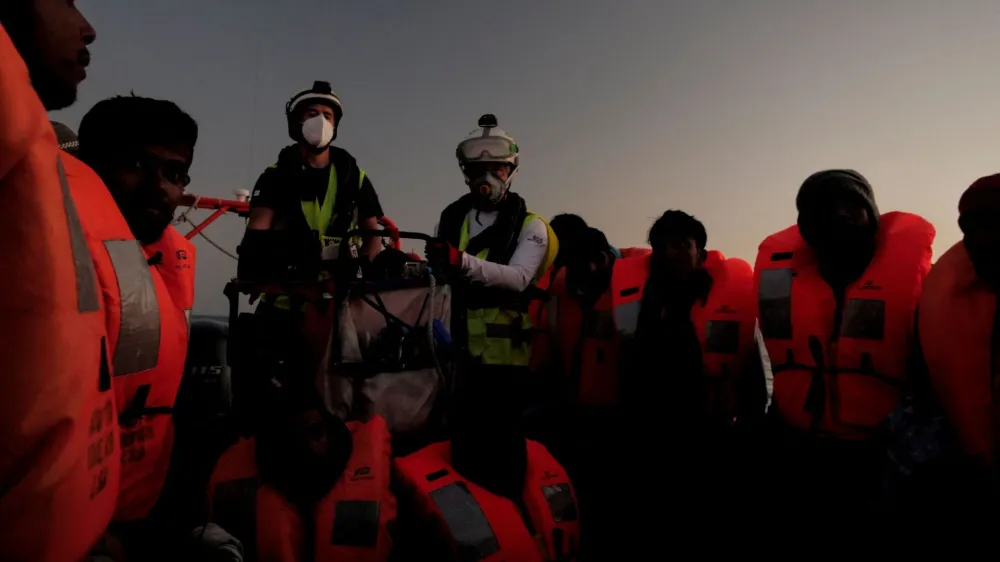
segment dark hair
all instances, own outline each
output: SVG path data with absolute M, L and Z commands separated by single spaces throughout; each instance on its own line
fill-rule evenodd
M 589 227 L 584 219 L 577 214 L 563 213 L 554 216 L 550 221 L 550 226 L 557 236 L 562 236 L 571 235 L 582 231 Z
M 699 250 L 705 250 L 707 243 L 707 235 L 704 225 L 693 216 L 679 210 L 668 210 L 655 221 L 649 231 L 647 240 L 650 246 L 655 248 L 664 244 L 668 238 L 678 236 L 691 238 L 696 244 Z
M 198 135 L 197 123 L 173 102 L 136 96 L 132 93 L 128 96 L 118 96 L 106 99 L 96 104 L 83 118 L 79 127 L 78 136 L 81 157 L 86 160 L 87 156 L 124 147 L 157 146 L 187 146 L 193 151 Z
M 604 233 L 598 229 L 591 227 L 586 227 L 576 234 L 572 244 L 564 257 L 563 263 L 583 263 L 598 259 L 601 252 L 609 252 L 610 245 Z

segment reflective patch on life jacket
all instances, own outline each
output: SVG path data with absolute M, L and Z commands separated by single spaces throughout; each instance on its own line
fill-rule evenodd
M 69 233 L 75 270 L 78 306 L 78 312 L 91 312 L 100 310 L 100 300 L 94 263 L 81 224 L 77 211 L 70 192 L 65 170 L 61 158 L 57 156 L 57 168 Z
M 577 521 L 578 517 L 576 504 L 571 489 L 570 484 L 567 482 L 542 487 L 543 494 L 547 502 L 555 522 L 568 522 Z
M 112 263 L 118 283 L 120 304 L 120 328 L 112 362 L 115 376 L 123 376 L 155 368 L 159 363 L 160 329 L 160 310 L 152 274 L 139 242 L 134 240 L 106 240 L 104 244 Z
M 844 309 L 841 336 L 848 338 L 883 341 L 885 330 L 886 303 L 882 300 L 868 299 L 850 299 Z
M 759 308 L 759 324 L 761 331 L 766 338 L 777 339 L 792 339 L 792 313 L 791 306 L 792 286 L 794 274 L 792 269 L 788 268 L 781 269 L 770 269 L 761 271 L 758 290 Z
M 731 354 L 739 352 L 740 325 L 740 321 L 720 320 L 709 320 L 706 325 L 705 347 L 705 351 L 709 353 Z
M 460 560 L 480 560 L 500 551 L 500 545 L 489 522 L 480 506 L 463 482 L 456 482 L 433 491 L 429 494 L 442 515 L 453 539 L 457 545 Z
M 616 306 L 613 311 L 614 323 L 616 328 L 620 334 L 628 336 L 634 335 L 637 327 L 639 315 L 641 310 L 641 300 L 637 300 L 628 303 Z
M 378 541 L 380 506 L 379 501 L 351 500 L 341 500 L 336 502 L 333 527 L 330 544 L 340 546 L 365 547 L 375 547 Z

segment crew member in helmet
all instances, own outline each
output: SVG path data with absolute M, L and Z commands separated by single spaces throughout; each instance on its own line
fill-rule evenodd
M 378 220 L 383 214 L 378 197 L 367 174 L 347 151 L 331 144 L 336 138 L 343 111 L 342 102 L 328 82 L 316 81 L 310 89 L 295 95 L 285 106 L 289 135 L 296 143 L 281 150 L 276 163 L 268 167 L 260 176 L 252 192 L 248 229 L 255 230 L 307 228 L 318 232 L 325 246 L 338 243 L 343 234 L 356 228 L 378 229 Z M 372 260 L 381 248 L 380 237 L 367 237 L 361 252 Z
M 533 329 L 529 312 L 530 288 L 539 282 L 554 261 L 559 245 L 547 222 L 528 209 L 524 200 L 509 189 L 519 163 L 519 147 L 513 138 L 500 128 L 494 115 L 482 115 L 475 131 L 457 146 L 457 159 L 470 191 L 442 211 L 436 237 L 425 249 L 428 261 L 434 269 L 453 273 L 452 339 L 475 366 L 456 382 L 456 395 L 449 418 L 451 428 L 452 464 L 461 475 L 501 495 L 516 494 L 523 486 L 528 459 L 523 422 L 532 393 L 527 387 Z
M 527 366 L 530 358 L 530 337 L 531 321 L 527 314 L 523 295 L 528 288 L 538 282 L 554 261 L 559 243 L 546 221 L 528 209 L 523 198 L 509 189 L 519 166 L 519 148 L 515 140 L 499 127 L 494 115 L 483 115 L 479 121 L 479 127 L 456 147 L 459 165 L 470 191 L 446 208 L 441 215 L 437 230 L 438 240 L 427 245 L 425 254 L 432 265 L 445 266 L 469 282 L 456 293 L 457 307 L 452 309 L 467 317 L 466 322 L 452 321 L 452 330 L 456 332 L 456 340 L 464 344 L 471 355 L 487 365 Z

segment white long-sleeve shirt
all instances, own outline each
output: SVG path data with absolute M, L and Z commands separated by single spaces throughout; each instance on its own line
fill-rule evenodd
M 497 264 L 466 253 L 463 257 L 462 270 L 469 280 L 490 287 L 504 288 L 519 292 L 523 291 L 528 287 L 543 265 L 548 243 L 547 230 L 542 220 L 532 220 L 521 229 L 516 248 L 508 265 Z M 492 225 L 498 216 L 498 212 L 485 212 L 472 209 L 468 214 L 470 240 Z M 434 233 L 438 236 L 440 225 L 436 225 Z

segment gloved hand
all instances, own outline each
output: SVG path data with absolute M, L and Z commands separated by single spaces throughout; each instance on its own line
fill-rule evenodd
M 396 226 L 392 225 L 383 225 L 383 237 L 387 237 L 393 240 L 397 240 L 399 237 L 399 230 Z
M 464 252 L 457 249 L 445 240 L 436 239 L 427 243 L 425 247 L 425 254 L 429 263 L 433 266 L 446 266 L 452 268 L 461 268 L 463 261 Z

